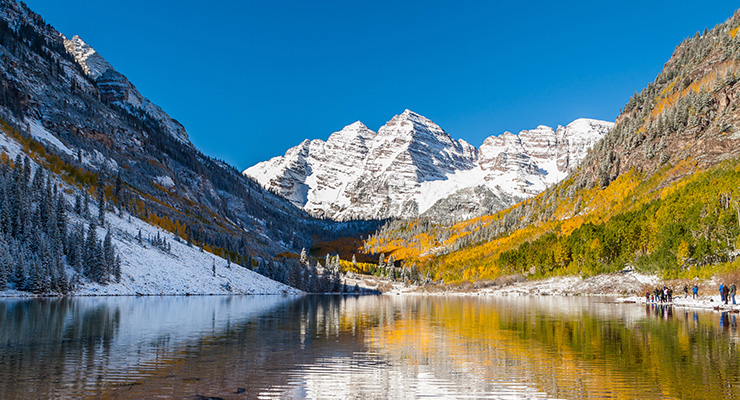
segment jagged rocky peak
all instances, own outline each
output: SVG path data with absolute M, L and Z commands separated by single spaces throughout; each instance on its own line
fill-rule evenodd
M 404 173 L 419 182 L 444 179 L 445 174 L 458 170 L 467 170 L 474 167 L 477 156 L 477 150 L 466 142 L 455 140 L 438 125 L 426 118 L 408 109 L 402 113 L 395 116 L 378 130 L 378 138 L 371 149 L 368 162 L 368 168 L 373 171 L 390 173 L 395 172 Z
M 364 147 L 366 142 L 376 136 L 378 134 L 371 130 L 361 122 L 358 121 L 346 126 L 342 130 L 332 133 L 326 141 L 327 146 L 340 147 L 344 150 L 351 150 L 357 146 Z
M 379 134 L 393 136 L 407 135 L 412 136 L 422 134 L 428 134 L 434 136 L 438 141 L 451 143 L 453 140 L 441 127 L 430 120 L 410 110 L 406 109 L 403 113 L 395 116 L 382 127 L 379 130 Z
M 402 113 L 395 116 L 382 127 L 378 131 L 379 135 L 390 136 L 396 138 L 405 137 L 411 142 L 442 144 L 457 149 L 467 157 L 475 157 L 475 147 L 462 140 L 455 140 L 443 129 L 438 125 L 429 119 L 408 109 Z
M 313 215 L 341 220 L 356 218 L 407 218 L 423 214 L 437 218 L 461 218 L 493 212 L 538 193 L 564 177 L 571 166 L 577 164 L 612 125 L 608 122 L 592 120 L 577 120 L 565 127 L 552 128 L 545 126 L 515 134 L 509 132 L 487 138 L 479 150 L 463 140 L 457 140 L 428 118 L 408 109 L 391 119 L 375 133 L 358 121 L 331 135 L 326 142 L 320 140 L 306 141 L 279 156 L 246 169 L 244 174 L 254 178 L 262 185 L 280 194 Z
M 67 52 L 73 55 L 78 64 L 82 67 L 83 71 L 94 80 L 99 78 L 101 76 L 108 70 L 113 68 L 107 61 L 90 46 L 77 35 L 76 35 L 71 39 L 64 38 L 64 44 Z

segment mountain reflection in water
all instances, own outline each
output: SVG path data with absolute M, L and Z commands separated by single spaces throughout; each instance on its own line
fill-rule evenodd
M 736 314 L 697 311 L 656 305 L 616 304 L 604 298 L 552 297 L 444 297 L 398 296 L 352 297 L 313 296 L 299 297 L 260 296 L 210 297 L 130 297 L 6 300 L 0 302 L 0 398 L 181 398 L 218 397 L 226 399 L 269 398 L 629 398 L 731 398 L 740 396 Z

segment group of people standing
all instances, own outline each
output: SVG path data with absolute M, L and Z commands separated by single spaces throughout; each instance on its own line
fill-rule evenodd
M 663 286 L 663 288 L 658 287 L 651 292 L 650 291 L 646 292 L 646 302 L 672 302 L 673 298 L 673 290 L 667 286 Z M 691 289 L 692 295 L 695 300 L 698 295 L 699 286 L 695 284 Z M 689 288 L 686 284 L 683 289 L 686 298 L 690 297 L 689 296 Z M 734 290 L 733 293 L 733 304 L 735 304 L 734 301 Z
M 721 295 L 721 300 L 726 305 L 731 298 L 732 304 L 735 305 L 736 303 L 735 297 L 737 288 L 736 288 L 735 282 L 728 286 L 723 283 L 719 286 L 720 297 Z
M 645 293 L 646 302 L 672 302 L 673 298 L 673 290 L 664 285 L 663 288 L 658 287 L 651 292 L 649 291 Z M 732 305 L 737 305 L 735 297 L 737 290 L 736 284 L 726 285 L 723 283 L 719 285 L 719 290 L 721 301 L 725 304 L 729 304 L 730 300 Z M 698 285 L 694 284 L 691 288 L 691 293 L 693 298 L 696 299 L 698 295 Z M 689 298 L 689 286 L 685 285 L 683 289 L 686 298 Z
M 665 286 L 662 289 L 658 287 L 654 289 L 651 296 L 651 292 L 646 292 L 646 302 L 672 302 L 673 290 Z

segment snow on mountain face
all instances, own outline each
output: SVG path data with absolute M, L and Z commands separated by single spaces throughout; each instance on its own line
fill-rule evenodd
M 243 173 L 257 180 L 261 185 L 278 193 L 313 215 L 341 220 L 398 217 L 403 218 L 414 217 L 422 214 L 441 219 L 451 218 L 462 219 L 497 211 L 536 194 L 562 179 L 577 166 L 591 148 L 614 124 L 609 122 L 586 119 L 580 119 L 556 130 L 545 126 L 515 134 L 509 132 L 487 138 L 479 149 L 461 140 L 455 140 L 439 126 L 419 114 L 407 110 L 393 118 L 375 133 L 358 121 L 332 134 L 326 142 L 321 140 L 305 141 L 280 156 L 246 169 Z
M 159 122 L 166 132 L 185 143 L 190 143 L 187 134 L 183 126 L 177 121 L 172 118 L 158 106 L 142 95 L 128 79 L 117 71 L 98 53 L 78 36 L 76 35 L 71 39 L 64 38 L 64 47 L 75 59 L 89 77 L 96 81 L 100 90 L 101 97 L 110 102 L 116 103 L 125 107 L 132 107 L 140 109 Z
M 84 42 L 79 36 L 75 35 L 71 40 L 65 40 L 64 43 L 66 51 L 75 57 L 75 59 L 82 68 L 85 73 L 94 80 L 98 79 L 101 76 L 109 69 L 113 70 L 114 68 L 101 56 L 91 47 Z

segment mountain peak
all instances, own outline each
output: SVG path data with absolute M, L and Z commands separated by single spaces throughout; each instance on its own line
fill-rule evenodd
M 393 119 L 397 118 L 399 119 L 417 122 L 427 125 L 432 124 L 436 125 L 432 121 L 418 113 L 415 112 L 408 109 L 405 109 L 402 113 L 394 117 Z
M 84 72 L 93 79 L 97 79 L 107 71 L 114 68 L 88 44 L 79 36 L 76 35 L 69 39 L 64 38 L 64 45 L 67 52 L 73 55 L 78 64 L 82 67 Z
M 451 136 L 438 125 L 429 119 L 406 108 L 403 113 L 396 115 L 382 127 L 377 131 L 382 136 L 405 137 L 412 137 L 417 139 L 424 138 L 443 143 L 450 143 L 454 141 Z
M 365 124 L 358 120 L 358 121 L 344 127 L 342 130 L 353 130 L 357 131 L 358 130 L 369 130 L 369 129 Z
M 500 136 L 486 139 L 480 150 L 462 140 L 456 140 L 435 123 L 413 111 L 407 109 L 396 115 L 375 133 L 358 121 L 332 134 L 326 142 L 317 141 L 306 148 L 306 153 L 291 148 L 284 156 L 260 163 L 243 171 L 263 185 L 287 198 L 312 215 L 337 219 L 415 217 L 432 209 L 435 203 L 464 189 L 484 185 L 496 198 L 495 207 L 509 206 L 518 200 L 534 195 L 566 175 L 569 166 L 576 165 L 602 133 L 596 131 L 566 142 L 559 142 L 552 128 L 541 125 L 525 134 L 526 147 L 518 135 L 508 132 Z M 486 201 L 476 212 L 490 212 Z

